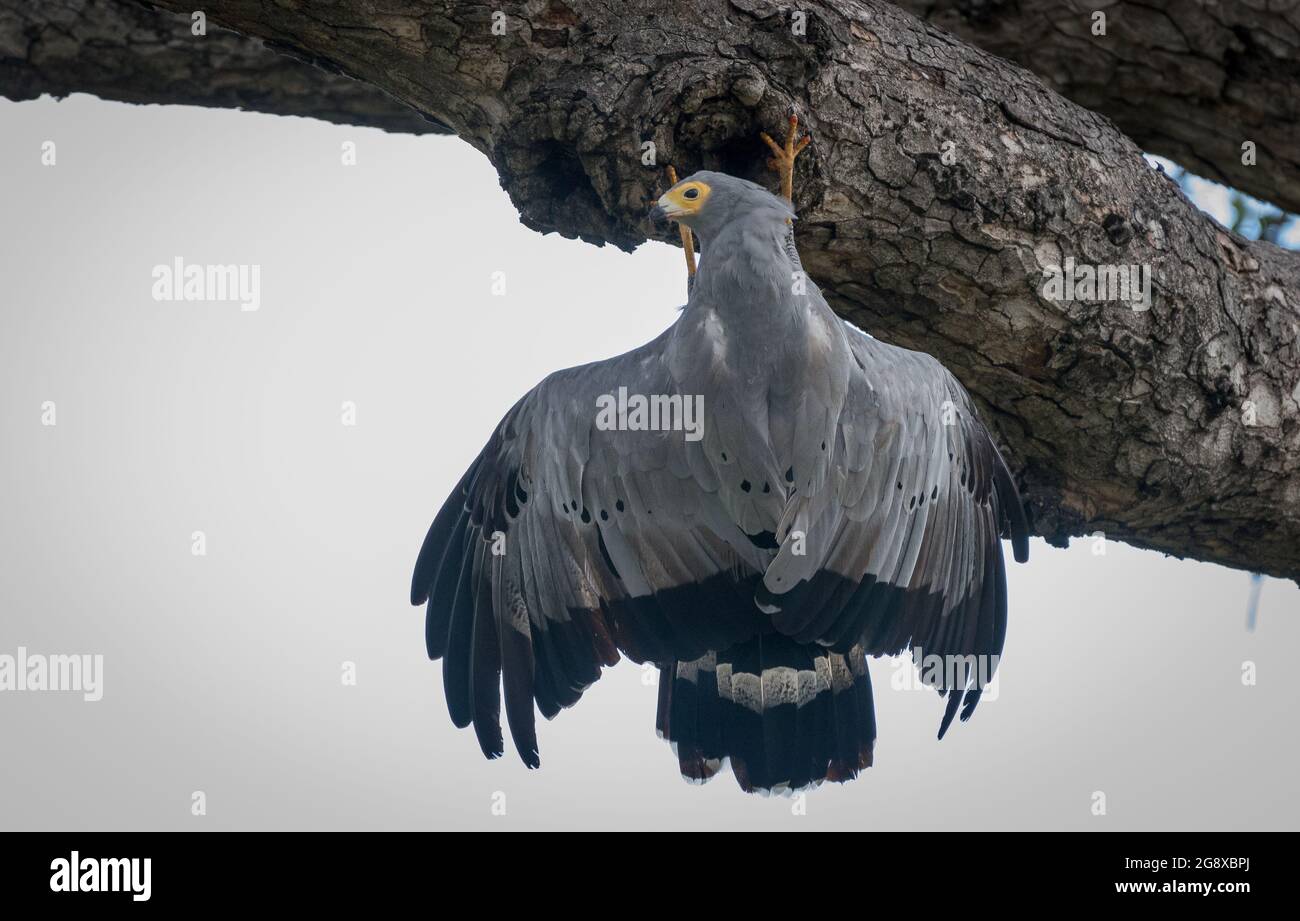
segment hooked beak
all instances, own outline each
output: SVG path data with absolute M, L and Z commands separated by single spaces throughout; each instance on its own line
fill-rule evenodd
M 670 200 L 664 199 L 660 199 L 653 202 L 650 214 L 651 219 L 656 222 L 660 222 L 666 220 L 674 220 L 684 213 L 682 209 Z

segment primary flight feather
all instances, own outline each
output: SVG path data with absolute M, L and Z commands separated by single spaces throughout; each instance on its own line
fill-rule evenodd
M 728 763 L 745 790 L 795 789 L 826 780 L 848 780 L 871 763 L 876 731 L 867 656 L 921 651 L 959 663 L 932 682 L 947 699 L 940 737 L 956 715 L 969 718 L 988 676 L 975 663 L 998 662 L 1006 632 L 1007 592 L 1000 535 L 1009 531 L 1017 561 L 1027 559 L 1027 525 L 1012 477 L 962 385 L 931 356 L 878 342 L 836 316 L 803 271 L 791 239 L 791 205 L 755 184 L 716 172 L 699 172 L 674 185 L 656 204 L 657 215 L 687 224 L 701 240 L 702 260 L 686 305 L 673 326 L 651 342 L 621 356 L 552 374 L 512 407 L 437 515 L 421 548 L 412 583 L 412 604 L 427 604 L 426 640 L 429 657 L 442 660 L 447 706 L 457 727 L 473 725 L 485 756 L 502 754 L 501 703 L 517 750 L 529 767 L 539 765 L 534 712 L 555 717 L 623 655 L 660 669 L 657 729 L 674 745 L 683 776 L 704 781 Z

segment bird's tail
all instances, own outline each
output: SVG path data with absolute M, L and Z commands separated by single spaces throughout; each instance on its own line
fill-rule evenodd
M 690 662 L 672 662 L 661 666 L 657 723 L 658 734 L 673 744 L 683 777 L 696 783 L 710 779 L 729 760 L 738 783 L 746 792 L 798 790 L 828 780 L 844 783 L 871 765 L 876 732 L 872 691 L 863 648 L 855 646 L 847 653 L 836 653 L 816 644 L 801 644 L 779 634 L 767 634 Z

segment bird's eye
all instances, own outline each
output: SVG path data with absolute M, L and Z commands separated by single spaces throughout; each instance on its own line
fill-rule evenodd
M 688 200 L 693 200 L 699 197 L 699 190 L 696 188 L 688 188 L 683 193 L 683 197 Z

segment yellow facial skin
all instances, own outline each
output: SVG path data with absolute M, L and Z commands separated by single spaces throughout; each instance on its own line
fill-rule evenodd
M 664 217 L 673 220 L 687 218 L 699 212 L 711 193 L 711 189 L 705 182 L 691 181 L 675 186 L 658 199 L 657 205 Z

